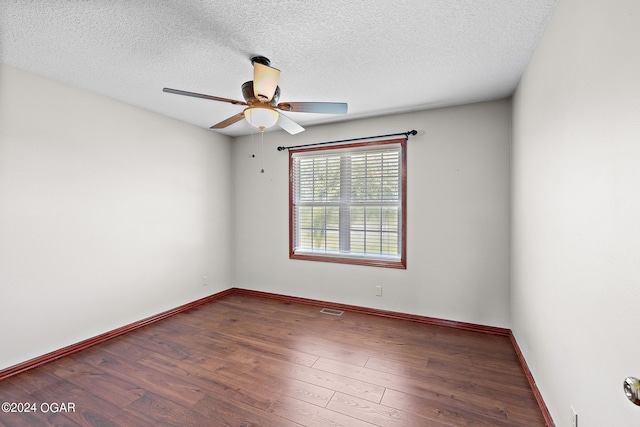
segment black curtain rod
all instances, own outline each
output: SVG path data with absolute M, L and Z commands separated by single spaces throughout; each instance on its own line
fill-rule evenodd
M 392 134 L 373 136 L 357 138 L 341 140 L 322 142 L 302 145 L 286 147 L 282 146 L 277 147 L 277 150 L 280 151 L 305 147 L 324 145 L 338 143 L 357 141 L 390 137 L 403 135 L 407 138 L 410 136 L 415 136 L 418 132 L 415 130 L 405 132 Z

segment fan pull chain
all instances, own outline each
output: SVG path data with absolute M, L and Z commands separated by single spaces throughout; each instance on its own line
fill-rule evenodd
M 252 128 L 251 137 L 251 138 L 252 158 L 255 158 L 254 138 L 254 133 Z
M 261 158 L 261 173 L 264 173 L 264 130 L 262 130 L 261 133 L 261 151 L 262 149 Z

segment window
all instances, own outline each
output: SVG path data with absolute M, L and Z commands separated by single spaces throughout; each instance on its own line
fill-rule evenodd
M 290 150 L 290 258 L 400 268 L 406 268 L 405 253 L 406 193 L 406 138 L 370 143 Z

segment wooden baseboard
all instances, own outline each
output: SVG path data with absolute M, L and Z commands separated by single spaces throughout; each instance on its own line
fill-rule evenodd
M 401 320 L 406 320 L 428 324 L 509 337 L 518 358 L 548 427 L 556 427 L 514 336 L 510 329 L 442 319 L 363 307 L 311 299 L 239 288 L 235 287 L 197 300 L 178 307 L 96 336 L 2 370 L 0 370 L 0 381 L 63 357 L 83 350 L 116 337 L 196 307 L 232 294 L 237 294 L 253 296 L 281 301 L 306 304 L 321 307 L 354 312 Z
M 339 310 L 355 312 L 396 319 L 412 321 L 431 325 L 442 326 L 508 337 L 511 333 L 510 329 L 449 320 L 424 316 L 408 314 L 399 312 L 388 311 L 371 308 L 336 303 L 272 293 L 250 290 L 239 288 L 233 288 L 234 293 L 290 302 L 306 304 Z
M 512 331 L 510 331 L 509 337 L 515 352 L 519 360 L 536 400 L 544 418 L 547 427 L 555 427 L 555 424 L 541 394 L 536 384 L 532 374 L 515 338 Z
M 0 370 L 0 381 L 12 376 L 37 367 L 65 356 L 78 352 L 116 337 L 193 308 L 235 293 L 282 301 L 299 303 L 341 310 L 361 313 L 396 319 L 411 321 L 503 336 L 510 336 L 511 332 L 509 329 L 488 326 L 396 312 L 388 311 L 311 299 L 239 288 L 231 288 L 226 290 L 144 319 L 68 346 L 29 360 L 2 370 Z
M 66 356 L 83 350 L 100 343 L 172 316 L 198 306 L 218 299 L 233 293 L 233 288 L 220 292 L 191 302 L 178 307 L 113 330 L 54 351 L 5 369 L 0 370 L 0 381 L 13 376 Z

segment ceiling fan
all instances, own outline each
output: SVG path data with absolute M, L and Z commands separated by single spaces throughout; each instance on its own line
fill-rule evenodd
M 224 120 L 210 127 L 210 129 L 222 129 L 239 121 L 244 118 L 253 126 L 257 128 L 262 132 L 275 124 L 292 135 L 301 132 L 305 129 L 280 111 L 293 112 L 335 114 L 346 114 L 349 106 L 345 103 L 323 102 L 278 102 L 280 95 L 280 89 L 278 85 L 280 70 L 271 67 L 270 60 L 262 56 L 256 56 L 251 58 L 254 69 L 254 76 L 252 81 L 245 82 L 241 87 L 244 101 L 225 98 L 168 88 L 163 88 L 163 92 L 212 100 L 246 106 L 243 111 Z

